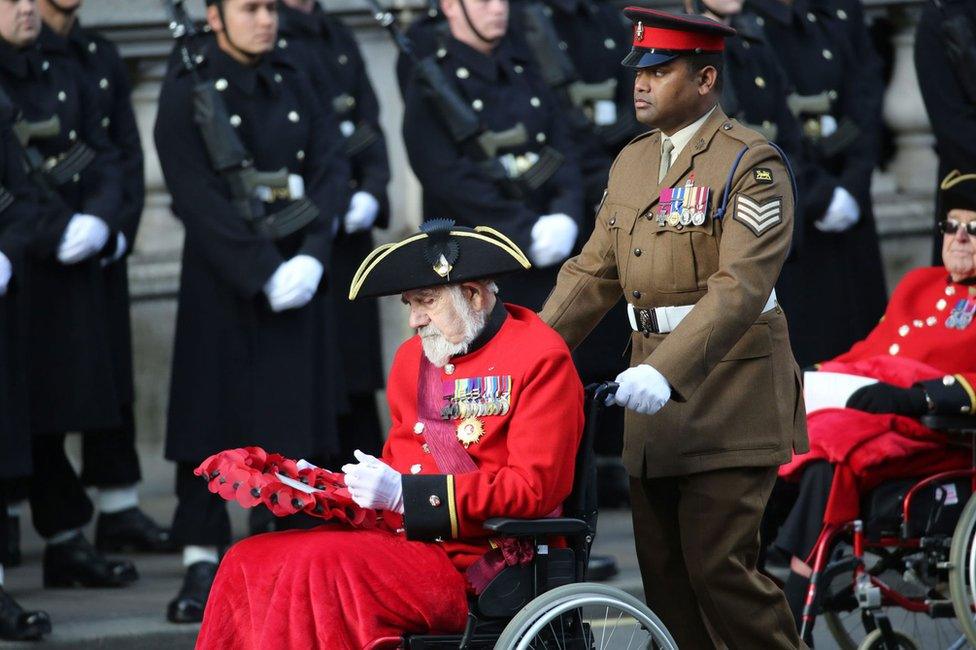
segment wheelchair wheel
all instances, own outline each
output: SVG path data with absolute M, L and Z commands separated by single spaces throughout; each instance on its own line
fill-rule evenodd
M 919 650 L 920 647 L 917 642 L 907 635 L 897 631 L 893 631 L 896 641 L 896 646 L 893 648 L 885 643 L 880 630 L 875 630 L 867 635 L 856 650 Z
M 821 618 L 840 650 L 859 650 L 870 636 L 870 631 L 865 629 L 862 613 L 853 594 L 852 574 L 842 573 L 820 584 L 823 610 L 818 617 L 818 624 Z M 961 639 L 966 638 L 963 623 L 954 616 L 943 613 L 934 619 L 926 612 L 915 612 L 887 603 L 879 611 L 887 616 L 896 632 L 900 630 L 915 638 L 932 639 L 932 649 L 959 648 Z M 931 595 L 946 600 L 947 592 L 945 582 L 934 586 L 922 583 L 904 571 L 902 562 L 914 558 L 913 551 L 896 551 L 888 557 L 887 562 L 881 557 L 870 552 L 865 555 L 866 568 L 869 573 L 884 582 L 898 594 L 916 601 L 923 601 Z M 840 560 L 851 555 L 852 549 L 846 542 L 840 542 L 831 554 L 833 560 Z
M 512 619 L 502 632 L 495 646 L 495 650 L 527 650 L 548 649 L 571 650 L 609 650 L 613 648 L 652 648 L 656 650 L 677 650 L 677 645 L 661 621 L 643 602 L 619 589 L 594 583 L 576 583 L 562 586 L 542 594 L 535 598 Z
M 948 579 L 952 603 L 958 622 L 971 646 L 976 647 L 976 626 L 973 609 L 976 602 L 976 542 L 976 494 L 969 500 L 954 530 L 949 557 Z

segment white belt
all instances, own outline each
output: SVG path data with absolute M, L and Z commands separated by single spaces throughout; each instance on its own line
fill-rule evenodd
M 627 308 L 628 318 L 631 328 L 636 332 L 663 334 L 669 333 L 675 329 L 678 325 L 693 309 L 695 305 L 690 305 L 650 308 L 651 309 L 642 309 L 628 303 Z M 776 294 L 774 289 L 771 293 L 763 309 L 762 314 L 772 310 L 776 305 Z

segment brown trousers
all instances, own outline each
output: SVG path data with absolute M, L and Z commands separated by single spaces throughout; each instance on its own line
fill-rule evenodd
M 647 605 L 661 618 L 682 650 L 706 650 L 724 645 L 730 650 L 769 650 L 807 648 L 800 641 L 783 593 L 772 581 L 757 571 L 760 521 L 777 474 L 774 466 L 723 469 L 674 477 L 631 479 L 631 498 L 636 545 Z

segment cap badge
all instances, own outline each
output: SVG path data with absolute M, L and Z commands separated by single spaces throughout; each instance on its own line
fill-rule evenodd
M 635 39 L 637 41 L 642 41 L 644 33 L 644 27 L 642 21 L 638 21 L 636 26 Z
M 437 262 L 433 265 L 433 269 L 440 277 L 447 277 L 453 268 L 453 267 L 442 253 Z

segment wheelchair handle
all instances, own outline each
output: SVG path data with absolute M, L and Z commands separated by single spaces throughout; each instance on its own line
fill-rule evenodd
M 620 385 L 616 382 L 610 381 L 590 384 L 584 388 L 586 392 L 592 392 L 592 400 L 594 404 L 605 405 L 607 397 L 615 394 Z

